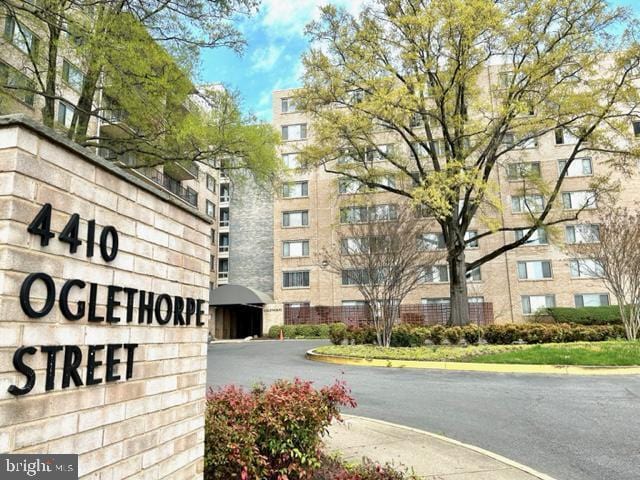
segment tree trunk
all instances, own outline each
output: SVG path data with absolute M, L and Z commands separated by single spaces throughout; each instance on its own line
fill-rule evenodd
M 468 295 L 466 274 L 465 255 L 464 249 L 460 249 L 456 252 L 452 252 L 448 259 L 449 272 L 450 278 L 450 310 L 449 325 L 465 325 L 470 323 L 468 300 Z
M 59 20 L 53 19 L 49 25 L 49 37 L 47 56 L 47 67 L 45 88 L 44 95 L 44 106 L 42 109 L 42 122 L 47 126 L 53 128 L 54 126 L 55 99 L 56 93 L 57 73 L 58 48 L 61 30 L 58 25 Z
M 93 103 L 101 71 L 101 67 L 91 66 L 84 79 L 81 95 L 79 99 L 75 110 L 71 128 L 69 130 L 69 134 L 72 139 L 78 143 L 83 143 L 86 138 L 90 119 L 93 108 Z

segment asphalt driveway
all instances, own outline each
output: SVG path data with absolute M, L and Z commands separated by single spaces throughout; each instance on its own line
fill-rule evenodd
M 562 480 L 636 480 L 640 478 L 640 376 L 617 376 L 605 377 L 504 374 L 342 366 L 312 362 L 304 359 L 304 351 L 327 342 L 321 341 L 272 341 L 220 344 L 210 345 L 208 359 L 208 385 L 214 386 L 232 383 L 249 386 L 259 382 L 270 383 L 276 379 L 298 377 L 315 381 L 321 386 L 339 378 L 347 381 L 358 403 L 358 407 L 350 413 L 419 428 L 487 449 Z

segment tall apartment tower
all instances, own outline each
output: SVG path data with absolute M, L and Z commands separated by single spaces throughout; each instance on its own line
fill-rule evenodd
M 319 253 L 335 244 L 336 232 L 341 220 L 340 211 L 360 203 L 363 195 L 368 195 L 368 201 L 380 206 L 398 204 L 399 196 L 387 192 L 359 193 L 339 188 L 338 177 L 321 169 L 299 170 L 296 153 L 305 143 L 313 140 L 313 120 L 297 110 L 291 98 L 296 90 L 282 90 L 273 92 L 273 124 L 282 134 L 281 155 L 289 170 L 288 182 L 274 201 L 274 301 L 292 307 L 315 306 L 347 306 L 360 305 L 364 302 L 356 286 L 343 284 L 342 277 L 325 269 Z M 540 229 L 528 244 L 500 256 L 468 274 L 469 302 L 491 302 L 496 322 L 524 322 L 540 308 L 552 306 L 588 306 L 605 305 L 612 301 L 601 279 L 592 277 L 584 264 L 590 260 L 567 257 L 565 245 L 582 241 L 588 231 L 598 233 L 598 205 L 594 203 L 580 215 L 579 222 L 563 224 L 548 233 Z M 503 207 L 498 219 L 503 225 L 515 227 L 523 224 L 525 212 L 524 200 L 520 195 L 522 169 L 532 169 L 551 182 L 556 179 L 574 140 L 567 132 L 555 132 L 547 135 L 515 152 L 508 164 L 496 168 L 492 179 L 498 187 Z M 575 209 L 589 197 L 589 183 L 595 174 L 619 175 L 598 158 L 584 157 L 574 162 L 564 183 L 559 207 L 569 212 Z M 420 286 L 405 299 L 406 304 L 448 304 L 449 290 L 447 265 L 436 265 Z M 471 261 L 512 241 L 519 232 L 492 233 L 467 249 L 467 261 Z M 635 206 L 640 198 L 640 182 L 637 174 L 622 181 L 624 190 L 620 198 L 623 205 Z M 443 245 L 440 230 L 436 222 L 425 219 L 425 234 L 437 244 Z M 500 67 L 496 66 L 485 72 L 482 82 L 486 88 L 492 88 L 499 80 Z M 403 148 L 393 137 L 382 134 L 379 144 Z M 487 226 L 475 219 L 470 229 L 480 233 L 487 230 Z M 628 126 L 640 135 L 640 123 Z M 534 195 L 530 202 L 545 201 Z

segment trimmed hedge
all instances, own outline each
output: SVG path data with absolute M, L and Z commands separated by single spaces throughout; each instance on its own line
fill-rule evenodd
M 267 335 L 270 338 L 274 339 L 279 338 L 280 332 L 282 330 L 285 338 L 329 338 L 329 333 L 330 325 L 326 324 L 320 324 L 316 325 L 275 325 L 270 328 Z
M 583 341 L 602 341 L 626 337 L 624 327 L 620 325 L 596 325 L 590 326 L 574 324 L 550 324 L 529 323 L 525 324 L 509 324 L 480 327 L 473 325 L 446 327 L 439 325 L 430 327 L 401 325 L 394 328 L 391 340 L 391 347 L 404 347 L 423 346 L 428 339 L 435 345 L 440 345 L 446 339 L 449 344 L 457 344 L 463 337 L 468 344 L 476 344 L 481 339 L 490 344 L 499 344 L 506 345 L 514 343 L 526 343 L 530 344 L 549 343 L 563 343 Z M 371 327 L 348 327 L 347 332 L 347 344 L 376 344 L 375 330 Z
M 609 306 L 587 307 L 570 308 L 566 307 L 555 307 L 547 309 L 548 313 L 553 319 L 555 323 L 572 323 L 584 325 L 615 325 L 622 324 L 619 308 L 616 304 Z

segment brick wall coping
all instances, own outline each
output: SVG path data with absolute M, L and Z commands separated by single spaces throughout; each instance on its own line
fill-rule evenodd
M 196 217 L 210 224 L 213 222 L 211 218 L 185 203 L 180 201 L 169 194 L 149 183 L 145 182 L 136 176 L 115 164 L 95 154 L 52 129 L 42 124 L 23 114 L 12 114 L 10 115 L 0 116 L 0 129 L 12 127 L 21 127 L 30 130 L 54 143 L 67 149 L 80 156 L 85 160 L 138 187 L 186 211 Z

